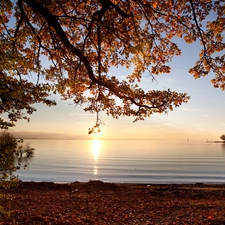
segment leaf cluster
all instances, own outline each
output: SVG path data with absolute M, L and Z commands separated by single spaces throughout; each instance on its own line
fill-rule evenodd
M 143 74 L 147 72 L 154 81 L 157 75 L 164 73 L 171 73 L 169 64 L 175 56 L 181 55 L 181 50 L 175 42 L 175 37 L 182 38 L 189 44 L 196 42 L 202 45 L 202 49 L 199 54 L 199 59 L 189 71 L 196 78 L 208 75 L 211 71 L 216 75 L 212 80 L 214 87 L 219 87 L 223 90 L 225 86 L 224 70 L 225 66 L 223 52 L 225 47 L 224 40 L 224 0 L 207 1 L 179 0 L 175 1 L 165 0 L 131 0 L 119 1 L 109 0 L 105 1 L 99 0 L 78 1 L 54 0 L 45 1 L 41 0 L 17 0 L 14 5 L 8 0 L 4 0 L 0 12 L 1 51 L 2 59 L 1 73 L 5 76 L 3 84 L 14 80 L 16 75 L 21 79 L 16 86 L 15 90 L 22 88 L 27 91 L 22 99 L 29 98 L 25 109 L 29 115 L 35 109 L 28 106 L 38 101 L 53 105 L 45 99 L 53 90 L 45 84 L 39 85 L 29 82 L 27 75 L 32 74 L 38 82 L 41 76 L 47 83 L 51 82 L 54 86 L 54 91 L 60 93 L 65 100 L 69 98 L 73 99 L 74 104 L 83 105 L 85 111 L 97 114 L 96 124 L 90 131 L 98 130 L 101 121 L 98 115 L 103 111 L 115 118 L 122 116 L 134 116 L 134 121 L 141 120 L 155 113 L 166 113 L 176 107 L 188 101 L 189 97 L 186 93 L 180 93 L 168 90 L 144 90 L 139 84 L 142 80 Z M 122 67 L 134 70 L 122 80 L 119 74 L 111 77 L 108 72 L 111 67 Z M 9 112 L 10 120 L 20 119 L 21 106 L 17 105 L 19 112 Z M 3 101 L 5 97 L 2 92 Z M 13 98 L 7 101 L 12 102 Z
M 1 85 L 0 94 L 0 114 L 7 113 L 9 119 L 12 123 L 0 119 L 0 127 L 5 128 L 9 126 L 13 126 L 13 122 L 15 122 L 20 119 L 25 119 L 29 121 L 29 119 L 27 115 L 31 115 L 36 109 L 32 105 L 40 102 L 44 103 L 50 106 L 55 104 L 55 102 L 47 99 L 48 93 L 51 89 L 48 84 L 36 84 L 36 85 L 31 82 L 24 80 L 19 80 L 0 71 L 0 87 Z

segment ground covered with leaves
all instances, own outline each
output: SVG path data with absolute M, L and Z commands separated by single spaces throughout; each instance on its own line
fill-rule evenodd
M 14 225 L 33 224 L 94 224 L 98 225 L 119 224 L 123 225 L 127 224 L 142 225 L 152 224 L 156 225 L 171 224 L 207 224 L 220 225 L 225 224 L 225 185 L 206 185 L 202 184 L 188 185 L 157 185 L 153 184 L 149 185 L 137 184 L 118 184 L 104 183 L 100 181 L 90 181 L 86 183 L 75 182 L 70 184 L 57 184 L 45 182 L 35 183 L 37 182 L 24 182 L 22 186 L 16 187 L 6 190 L 0 189 L 1 193 L 11 194 L 13 198 L 7 199 L 0 198 L 0 205 L 3 206 L 5 212 L 11 213 L 0 213 L 0 225 L 12 224 Z

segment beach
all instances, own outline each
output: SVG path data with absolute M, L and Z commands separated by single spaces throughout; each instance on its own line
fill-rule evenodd
M 0 221 L 0 225 L 13 224 L 27 225 L 38 224 L 94 224 L 98 225 L 119 224 L 132 224 L 136 225 L 149 224 L 159 225 L 166 224 L 205 224 L 221 225 L 225 223 L 225 185 L 221 184 L 204 184 L 200 183 L 194 184 L 139 184 L 107 183 L 96 180 L 86 182 L 76 182 L 64 184 L 59 184 L 51 182 L 23 182 L 20 186 L 9 189 L 0 189 L 1 193 L 13 195 L 8 199 L 0 198 L 0 205 L 3 207 L 6 214 L 1 214 Z

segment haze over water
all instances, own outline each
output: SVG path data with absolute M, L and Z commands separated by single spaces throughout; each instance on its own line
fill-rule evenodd
M 26 140 L 35 150 L 34 158 L 30 162 L 30 164 L 26 170 L 21 169 L 16 173 L 22 181 L 40 181 L 63 182 L 72 182 L 76 181 L 85 182 L 97 179 L 105 182 L 128 183 L 194 183 L 198 182 L 209 183 L 225 183 L 225 143 L 206 143 L 205 141 L 171 140 Z

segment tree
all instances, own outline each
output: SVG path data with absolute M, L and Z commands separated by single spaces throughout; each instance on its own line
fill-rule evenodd
M 225 11 L 224 0 L 210 0 L 206 1 L 198 0 L 126 0 L 122 1 L 112 0 L 17 0 L 13 3 L 9 0 L 2 0 L 0 8 L 0 30 L 1 34 L 0 43 L 0 70 L 3 77 L 3 82 L 8 88 L 8 82 L 13 81 L 11 89 L 20 89 L 20 85 L 25 85 L 23 93 L 30 101 L 21 100 L 20 105 L 13 105 L 17 95 L 7 100 L 10 107 L 4 108 L 5 91 L 0 92 L 0 113 L 8 113 L 10 121 L 22 118 L 20 113 L 23 108 L 27 109 L 28 114 L 33 112 L 35 108 L 28 108 L 36 101 L 53 104 L 45 99 L 54 91 L 61 94 L 65 100 L 71 98 L 75 104 L 84 106 L 84 110 L 97 115 L 96 125 L 88 132 L 99 131 L 101 122 L 99 114 L 103 111 L 115 118 L 122 116 L 134 116 L 134 121 L 143 120 L 155 113 L 166 113 L 174 108 L 188 101 L 189 97 L 186 93 L 179 93 L 169 90 L 154 90 L 144 91 L 139 84 L 144 72 L 148 72 L 153 80 L 161 73 L 171 73 L 168 64 L 174 57 L 180 55 L 181 51 L 175 41 L 174 37 L 182 38 L 189 44 L 197 42 L 203 46 L 199 54 L 199 59 L 189 71 L 196 78 L 208 75 L 211 71 L 216 75 L 212 80 L 213 85 L 224 90 L 225 86 L 225 67 L 223 51 L 225 47 L 223 34 L 225 26 L 224 19 Z M 134 71 L 123 80 L 118 76 L 109 76 L 108 72 L 111 66 L 134 67 Z M 36 77 L 36 84 L 31 82 L 29 76 Z M 15 106 L 17 111 L 11 116 L 10 110 L 14 110 Z M 48 60 L 48 66 L 44 61 Z
M 4 129 L 10 126 L 13 126 L 15 122 L 19 119 L 27 119 L 29 122 L 29 118 L 25 115 L 24 116 L 23 110 L 26 110 L 27 114 L 32 114 L 36 109 L 30 105 L 40 102 L 46 103 L 48 106 L 55 105 L 55 102 L 45 98 L 48 96 L 47 92 L 51 91 L 51 87 L 47 84 L 34 84 L 23 79 L 19 80 L 9 75 L 0 70 L 0 87 L 1 85 L 0 94 L 0 114 L 8 113 L 8 117 L 11 122 L 5 121 L 0 117 L 0 129 Z
M 13 135 L 5 131 L 0 134 L 0 188 L 8 188 L 19 185 L 21 182 L 18 178 L 17 176 L 13 175 L 13 171 L 14 172 L 22 167 L 22 165 L 25 169 L 29 163 L 29 159 L 33 156 L 34 149 L 29 146 L 28 144 L 24 145 L 22 140 L 18 141 L 17 141 Z M 12 196 L 10 195 L 0 193 L 0 199 L 3 198 L 6 200 L 12 198 Z M 9 215 L 9 212 L 5 211 L 3 207 L 0 204 L 0 216 L 1 214 L 5 215 Z M 25 156 L 22 155 L 25 153 Z
M 24 145 L 22 140 L 17 141 L 15 137 L 9 133 L 5 131 L 0 134 L 0 182 L 2 182 L 0 185 L 5 184 L 4 181 L 14 181 L 10 183 L 17 181 L 17 177 L 13 175 L 13 171 L 14 172 L 22 167 L 26 168 L 29 163 L 29 159 L 33 158 L 34 149 L 29 146 L 31 145 L 28 144 Z
M 7 180 L 12 173 L 14 170 L 15 172 L 14 158 L 14 154 L 16 150 L 17 146 L 17 141 L 11 134 L 4 132 L 0 135 L 0 169 L 1 173 L 0 177 L 0 181 Z
M 225 140 L 225 134 L 224 134 L 222 136 L 221 134 L 220 140 L 221 138 L 224 142 Z

